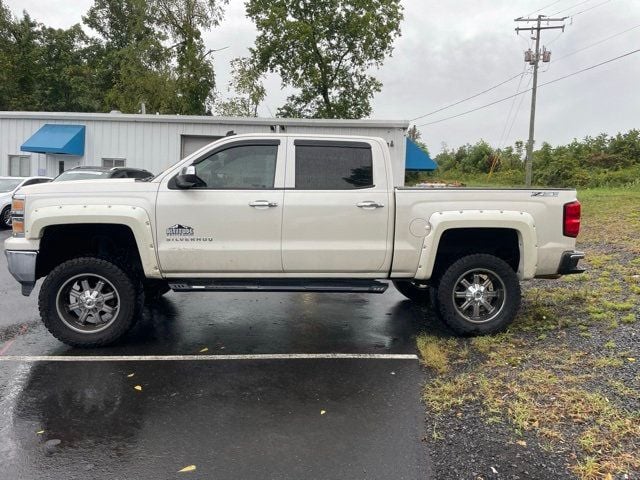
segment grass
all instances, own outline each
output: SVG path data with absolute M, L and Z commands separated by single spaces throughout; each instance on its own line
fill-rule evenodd
M 634 355 L 628 339 L 634 332 L 640 310 L 640 188 L 597 189 L 578 192 L 583 206 L 583 227 L 577 246 L 587 252 L 585 264 L 589 270 L 584 274 L 566 277 L 554 282 L 530 282 L 523 285 L 523 304 L 521 312 L 509 331 L 500 335 L 463 339 L 442 338 L 426 335 L 418 337 L 418 349 L 431 379 L 425 386 L 423 398 L 428 410 L 437 416 L 454 416 L 462 408 L 476 407 L 487 425 L 508 425 L 517 441 L 526 433 L 535 435 L 541 448 L 564 455 L 571 471 L 581 479 L 640 477 L 640 415 L 638 405 L 640 394 L 639 355 Z
M 443 374 L 448 372 L 450 368 L 449 357 L 448 353 L 455 342 L 455 339 L 444 339 L 422 334 L 417 339 L 417 344 L 421 359 L 422 364 L 428 368 L 432 369 L 438 373 Z

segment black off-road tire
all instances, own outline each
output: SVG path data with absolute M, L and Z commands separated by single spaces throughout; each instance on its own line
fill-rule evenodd
M 8 206 L 1 211 L 0 216 L 0 229 L 10 229 L 12 225 L 11 224 L 11 218 L 9 215 L 9 219 L 8 223 L 6 220 L 8 214 L 10 214 L 11 208 L 12 207 Z
M 393 285 L 403 296 L 416 303 L 423 305 L 428 305 L 433 299 L 434 292 L 433 288 L 428 285 L 419 285 L 410 280 L 393 280 Z
M 463 336 L 470 336 L 492 334 L 505 330 L 514 319 L 520 307 L 521 301 L 521 293 L 520 284 L 516 273 L 504 260 L 489 254 L 473 254 L 461 258 L 450 265 L 441 276 L 437 290 L 437 302 L 441 318 L 446 325 L 457 334 Z M 496 276 L 496 283 L 501 283 L 500 287 L 504 292 L 500 308 L 497 314 L 487 313 L 487 320 L 480 323 L 472 321 L 461 314 L 459 309 L 462 305 L 457 308 L 454 299 L 456 287 L 460 288 L 461 276 L 474 271 L 480 272 L 487 271 Z M 460 299 L 461 304 L 467 299 Z
M 135 279 L 135 275 L 128 275 L 124 269 L 107 259 L 92 257 L 80 257 L 66 261 L 59 265 L 50 272 L 43 283 L 40 291 L 38 304 L 42 320 L 50 333 L 65 344 L 76 347 L 89 348 L 108 345 L 118 340 L 130 330 L 139 316 L 143 300 L 142 287 Z M 104 330 L 97 332 L 78 332 L 69 327 L 60 317 L 57 306 L 57 297 L 59 291 L 67 281 L 80 274 L 94 274 L 105 278 L 112 284 L 119 297 L 119 311 L 114 321 Z

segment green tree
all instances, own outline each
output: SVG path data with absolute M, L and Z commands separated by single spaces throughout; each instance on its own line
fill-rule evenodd
M 39 106 L 37 97 L 38 83 L 38 67 L 40 55 L 38 24 L 25 11 L 22 18 L 18 20 L 14 19 L 7 10 L 0 14 L 3 23 L 1 36 L 4 43 L 0 60 L 4 64 L 2 74 L 6 83 L 2 86 L 4 100 L 1 100 L 7 110 L 37 110 Z
M 95 109 L 98 104 L 92 73 L 87 64 L 85 57 L 88 39 L 78 24 L 66 29 L 57 29 L 49 28 L 35 21 L 25 11 L 21 19 L 14 19 L 6 7 L 0 3 L 0 109 L 14 110 L 73 111 L 90 111 Z
M 156 24 L 175 42 L 170 48 L 176 50 L 176 97 L 174 101 L 174 108 L 177 114 L 196 115 L 210 114 L 214 98 L 215 79 L 213 62 L 210 57 L 213 50 L 206 51 L 200 29 L 218 26 L 223 17 L 223 5 L 227 4 L 229 0 L 149 0 L 157 14 Z
M 4 4 L 2 0 L 0 0 L 0 110 L 9 110 L 11 99 L 15 86 L 10 74 L 14 69 L 13 46 L 13 41 L 11 31 L 13 24 L 13 17 L 10 11 Z
M 372 68 L 381 66 L 384 59 L 392 53 L 394 39 L 400 35 L 400 23 L 403 17 L 403 9 L 399 0 L 246 0 L 246 13 L 255 23 L 258 33 L 254 46 L 251 50 L 253 61 L 264 71 L 275 72 L 280 76 L 284 87 L 291 87 L 297 90 L 277 112 L 281 116 L 323 118 L 361 118 L 370 114 L 373 95 L 381 89 L 381 83 L 369 73 Z
M 232 79 L 229 85 L 229 90 L 233 90 L 236 96 L 224 101 L 219 102 L 216 106 L 216 113 L 223 116 L 258 117 L 258 108 L 260 104 L 264 99 L 266 95 L 266 90 L 262 82 L 262 78 L 263 74 L 254 66 L 249 58 L 238 58 L 231 61 L 232 73 Z
M 95 111 L 100 108 L 101 99 L 94 74 L 86 59 L 86 54 L 89 47 L 89 39 L 77 23 L 68 29 L 56 29 L 43 26 L 40 29 L 40 52 L 38 76 L 38 88 L 36 93 L 38 108 L 47 111 Z
M 116 109 L 129 113 L 138 112 L 142 102 L 146 103 L 150 111 L 166 112 L 170 110 L 172 101 L 175 96 L 175 82 L 171 74 L 170 64 L 171 56 L 162 42 L 166 37 L 156 25 L 154 11 L 147 0 L 96 0 L 83 19 L 84 23 L 99 34 L 99 39 L 95 40 L 89 56 L 97 77 L 97 82 L 104 94 L 103 109 Z

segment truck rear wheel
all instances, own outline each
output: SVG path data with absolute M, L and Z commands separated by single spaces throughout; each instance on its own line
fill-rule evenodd
M 417 283 L 410 280 L 394 280 L 393 284 L 400 293 L 408 299 L 421 304 L 429 304 L 432 294 L 432 288 L 428 285 Z
M 48 330 L 61 341 L 69 345 L 79 347 L 93 347 L 102 346 L 115 342 L 133 326 L 141 297 L 141 289 L 123 269 L 110 261 L 93 257 L 81 257 L 64 262 L 51 271 L 43 283 L 39 297 L 39 308 L 42 319 Z
M 514 319 L 520 306 L 521 298 L 520 286 L 516 273 L 504 260 L 490 254 L 475 254 L 461 258 L 448 267 L 440 279 L 437 297 L 442 320 L 455 332 L 460 335 L 478 335 L 495 333 L 504 330 Z

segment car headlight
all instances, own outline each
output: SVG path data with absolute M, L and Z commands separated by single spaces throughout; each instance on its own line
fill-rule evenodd
M 15 194 L 12 198 L 11 216 L 13 233 L 13 237 L 24 237 L 25 233 L 24 225 L 25 217 L 25 209 L 26 199 L 25 195 L 21 194 Z

